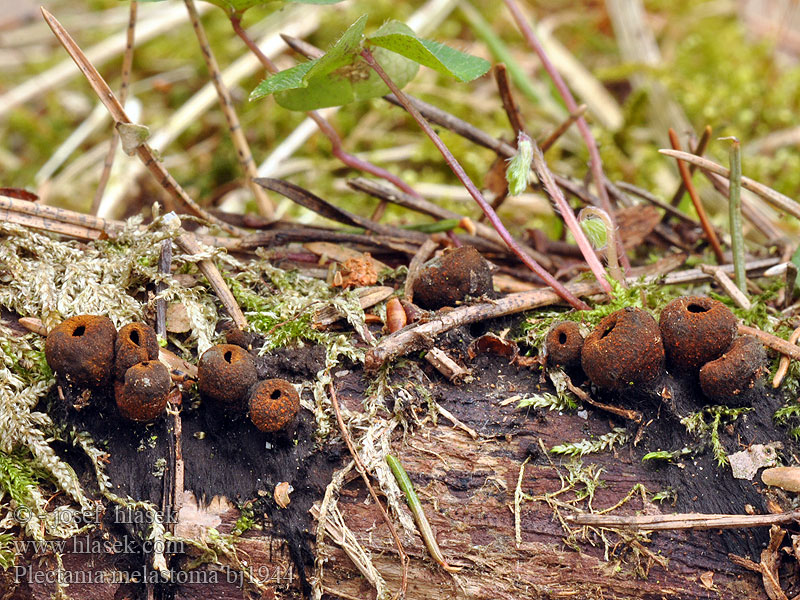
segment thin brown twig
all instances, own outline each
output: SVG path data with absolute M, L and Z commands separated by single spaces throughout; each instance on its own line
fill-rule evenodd
M 641 412 L 635 410 L 623 408 L 598 402 L 591 398 L 591 396 L 583 390 L 573 384 L 570 378 L 566 376 L 565 381 L 568 389 L 583 402 L 588 404 L 596 408 L 609 412 L 638 424 L 642 422 L 643 416 Z
M 712 132 L 711 125 L 706 125 L 700 138 L 692 151 L 693 154 L 700 156 L 704 154 L 710 140 Z M 682 179 L 675 193 L 670 201 L 670 205 L 674 207 L 678 206 L 686 190 L 683 180 Z M 689 170 L 690 174 L 694 174 L 697 167 L 696 165 L 690 165 Z M 664 216 L 666 220 L 668 217 Z
M 790 359 L 788 356 L 782 355 L 779 361 L 779 365 L 772 382 L 773 388 L 776 388 L 780 386 L 788 371 L 790 363 Z M 800 327 L 797 327 L 792 333 L 789 338 L 788 343 L 795 345 L 800 337 Z
M 540 145 L 542 152 L 546 153 L 555 143 L 576 121 L 584 116 L 588 108 L 586 104 L 580 104 L 576 111 L 572 113 L 563 121 L 559 124 L 553 132 L 549 134 L 545 140 Z
M 132 68 L 135 33 L 135 27 L 137 18 L 138 6 L 138 0 L 131 0 L 128 25 L 126 33 L 126 45 L 123 57 L 119 98 L 123 107 L 127 100 L 129 90 L 130 78 Z M 90 214 L 96 215 L 111 173 L 116 154 L 119 141 L 119 133 L 115 127 L 112 135 L 102 171 L 91 206 Z
M 493 68 L 493 73 L 501 100 L 510 124 L 514 132 L 514 139 L 516 140 L 520 132 L 527 133 L 523 123 L 521 113 L 519 107 L 513 97 L 506 66 L 502 63 L 496 63 Z
M 42 6 L 41 10 L 45 20 L 59 41 L 84 75 L 88 82 L 117 124 L 132 124 L 116 96 L 94 66 L 91 63 L 74 40 L 53 15 Z M 236 236 L 247 235 L 246 231 L 230 225 L 208 213 L 193 200 L 169 173 L 155 156 L 154 152 L 145 142 L 137 147 L 136 152 L 142 162 L 165 190 L 181 205 L 191 213 L 216 225 L 223 231 Z
M 371 496 L 379 509 L 383 518 L 387 525 L 396 545 L 403 568 L 401 588 L 395 598 L 404 597 L 407 591 L 409 560 L 398 534 L 386 510 L 380 501 L 370 481 L 365 467 L 356 451 L 341 413 L 333 382 L 329 383 L 331 401 L 342 436 L 353 458 L 357 469 L 365 483 Z
M 783 339 L 768 333 L 760 329 L 740 324 L 738 327 L 738 333 L 745 335 L 751 335 L 758 338 L 764 345 L 785 355 L 793 359 L 800 361 L 800 347 Z
M 623 529 L 638 531 L 723 529 L 771 526 L 779 524 L 790 524 L 800 519 L 800 511 L 794 511 L 785 513 L 761 515 L 741 515 L 686 513 L 663 515 L 637 515 L 623 516 L 582 513 L 567 515 L 565 518 L 567 522 L 577 525 Z
M 701 225 L 712 248 L 718 263 L 720 264 L 724 263 L 724 255 L 720 244 L 712 225 L 708 219 L 705 210 L 693 184 L 691 175 L 687 166 L 683 161 L 678 160 L 677 163 L 685 187 L 688 192 L 700 220 Z M 680 143 L 674 130 L 670 127 L 669 132 L 670 141 L 674 149 L 680 151 L 681 149 Z
M 205 62 L 214 84 L 222 111 L 226 119 L 229 132 L 248 185 L 256 201 L 260 214 L 270 219 L 274 213 L 274 207 L 264 189 L 254 183 L 253 179 L 258 177 L 258 169 L 236 112 L 230 92 L 225 84 L 216 59 L 214 55 L 193 0 L 184 0 L 193 27 Z
M 527 254 L 512 237 L 502 222 L 444 143 L 425 119 L 388 76 L 369 50 L 365 47 L 360 54 L 367 63 L 380 77 L 406 109 L 414 118 L 445 159 L 448 165 L 480 207 L 500 236 L 507 245 L 520 259 L 523 263 L 555 290 L 558 294 L 575 308 L 579 310 L 585 310 L 589 308 L 587 304 L 573 295 L 547 271 Z
M 787 196 L 778 192 L 767 186 L 742 175 L 742 187 L 754 193 L 775 207 L 800 219 L 800 204 Z M 685 161 L 691 164 L 695 164 L 701 169 L 726 178 L 730 176 L 729 169 L 702 157 L 696 156 L 690 153 L 660 148 L 659 152 L 667 156 Z

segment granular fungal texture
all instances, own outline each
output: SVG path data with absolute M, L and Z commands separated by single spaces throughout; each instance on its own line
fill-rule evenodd
M 246 399 L 249 389 L 257 382 L 257 376 L 255 363 L 251 355 L 245 350 L 239 346 L 228 344 L 220 344 L 208 349 L 202 356 L 198 364 L 198 388 L 202 395 L 228 407 L 234 407 L 243 404 Z
M 171 384 L 171 379 L 169 371 L 163 364 L 156 360 L 151 360 L 136 364 L 127 370 L 124 376 L 124 381 L 115 381 L 115 400 L 120 413 L 127 419 L 138 422 L 148 422 L 154 420 L 163 413 L 167 403 L 167 399 Z
M 115 351 L 116 329 L 112 321 L 105 316 L 79 315 L 67 319 L 50 331 L 47 337 L 45 347 L 45 356 L 50 367 L 70 382 L 79 386 L 88 387 L 100 386 L 108 381 L 112 375 Z
M 678 370 L 695 372 L 708 362 L 719 358 L 730 346 L 736 335 L 737 329 L 737 318 L 723 303 L 708 297 L 700 296 L 685 296 L 671 301 L 663 310 L 660 317 L 660 328 L 668 364 Z
M 153 328 L 144 323 L 133 322 L 124 326 L 118 331 L 116 342 L 115 373 L 116 379 L 122 380 L 127 370 L 138 363 L 150 360 L 157 360 L 159 355 L 159 346 L 157 336 Z
M 474 247 L 464 246 L 447 252 L 429 261 L 421 270 L 413 285 L 415 303 L 424 308 L 432 310 L 447 306 L 454 306 L 468 296 L 477 297 L 493 292 L 491 266 Z
M 627 307 L 606 316 L 586 339 L 583 346 L 581 363 L 586 374 L 594 384 L 600 387 L 616 390 L 624 389 L 634 385 L 648 383 L 663 373 L 664 351 L 658 324 L 649 313 L 635 307 Z
M 719 358 L 704 365 L 700 370 L 699 376 L 700 384 L 704 394 L 711 400 L 726 405 L 735 406 L 742 403 L 741 394 L 745 391 L 753 387 L 758 378 L 766 371 L 766 355 L 763 345 L 753 336 L 742 336 L 733 341 L 729 349 Z
M 270 379 L 258 382 L 253 388 L 250 395 L 249 405 L 250 417 L 254 425 L 263 432 L 276 432 L 283 429 L 293 421 L 300 409 L 300 398 L 294 386 L 288 381 L 281 379 Z
M 583 335 L 581 334 L 579 324 L 573 321 L 563 321 L 554 325 L 548 332 L 545 341 L 545 346 L 548 365 L 549 364 L 568 367 L 579 364 L 581 360 L 581 353 L 584 343 Z

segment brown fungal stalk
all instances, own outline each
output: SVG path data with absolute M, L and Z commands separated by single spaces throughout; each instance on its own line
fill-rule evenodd
M 703 365 L 720 357 L 730 346 L 736 336 L 737 326 L 737 318 L 724 304 L 711 298 L 702 296 L 684 296 L 671 301 L 662 311 L 659 322 L 665 353 L 669 364 L 679 370 L 696 372 Z
M 198 388 L 201 394 L 226 407 L 238 407 L 246 400 L 249 390 L 257 382 L 257 374 L 254 360 L 248 352 L 239 346 L 228 344 L 220 344 L 208 349 L 202 356 L 198 364 Z
M 101 386 L 109 380 L 112 374 L 114 362 L 115 342 L 117 334 L 114 324 L 107 316 L 79 315 L 67 319 L 50 331 L 45 344 L 45 356 L 50 367 L 69 382 L 82 387 L 94 387 Z
M 124 376 L 124 381 L 115 381 L 115 400 L 120 413 L 127 419 L 140 423 L 152 421 L 162 414 L 166 406 L 171 385 L 171 377 L 169 371 L 163 364 L 156 360 L 149 360 L 135 365 L 128 369 Z
M 281 379 L 271 379 L 258 382 L 251 390 L 249 401 L 249 412 L 251 421 L 260 431 L 272 433 L 279 431 L 287 427 L 295 418 L 299 411 L 300 405 L 300 397 L 293 385 L 288 381 Z
M 663 373 L 664 350 L 658 325 L 650 314 L 643 310 L 633 307 L 627 307 L 606 316 L 586 339 L 583 346 L 581 364 L 586 374 L 595 385 L 608 389 L 619 390 L 635 385 L 649 383 Z

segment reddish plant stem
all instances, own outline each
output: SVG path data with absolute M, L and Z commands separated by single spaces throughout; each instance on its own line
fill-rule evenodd
M 688 167 L 684 161 L 677 160 L 678 167 L 687 192 L 688 192 L 699 218 L 701 225 L 717 259 L 718 264 L 724 264 L 725 260 L 721 246 L 714 230 L 707 216 L 701 201 L 693 184 L 691 175 Z M 672 147 L 675 150 L 681 151 L 681 145 L 676 133 L 671 127 L 668 132 Z
M 524 38 L 538 56 L 561 96 L 568 110 L 572 114 L 578 113 L 579 107 L 567 85 L 554 65 L 549 58 L 523 13 L 515 0 L 504 0 Z M 584 117 L 582 116 L 577 119 L 577 125 L 589 152 L 590 158 L 590 167 L 592 175 L 602 207 L 609 215 L 616 226 L 614 215 L 606 187 L 601 158 L 596 142 Z M 626 274 L 630 271 L 630 263 L 620 242 L 618 244 L 618 253 Z
M 306 115 L 315 122 L 320 130 L 330 141 L 333 155 L 348 167 L 367 173 L 388 181 L 407 194 L 420 198 L 420 194 L 401 179 L 387 170 L 359 158 L 347 152 L 344 148 L 341 138 L 332 125 L 316 111 L 309 111 Z M 277 67 L 266 54 L 264 54 L 258 46 L 242 27 L 240 15 L 232 14 L 230 18 L 234 31 L 244 42 L 259 60 L 266 70 L 273 74 L 278 72 Z
M 362 49 L 361 55 L 367 63 L 381 78 L 395 95 L 406 111 L 412 116 L 438 149 L 453 172 L 480 207 L 502 239 L 524 264 L 549 285 L 562 298 L 578 310 L 589 310 L 589 306 L 569 291 L 546 270 L 522 250 L 505 227 L 493 209 L 485 199 L 447 147 L 416 108 L 385 72 L 368 49 Z

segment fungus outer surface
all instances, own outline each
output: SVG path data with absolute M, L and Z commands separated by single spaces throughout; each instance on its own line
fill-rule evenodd
M 253 358 L 248 352 L 239 346 L 228 344 L 221 344 L 209 348 L 202 356 L 198 364 L 198 389 L 202 395 L 228 407 L 238 406 L 244 402 L 250 389 L 257 381 L 256 365 Z
M 79 315 L 67 319 L 50 331 L 45 342 L 45 356 L 50 367 L 70 382 L 80 386 L 91 387 L 101 386 L 109 380 L 113 371 L 115 349 L 116 329 L 113 323 L 107 316 Z
M 705 364 L 720 357 L 730 346 L 736 336 L 737 328 L 737 317 L 722 303 L 709 297 L 699 296 L 685 296 L 671 301 L 663 310 L 660 316 L 660 327 L 666 356 L 670 366 L 682 371 L 696 372 Z
M 741 404 L 741 393 L 753 387 L 758 379 L 766 370 L 765 364 L 767 359 L 765 349 L 759 340 L 752 336 L 741 336 L 735 340 L 727 351 L 719 358 L 704 365 L 700 370 L 699 376 L 700 384 L 704 394 L 710 399 L 721 404 L 732 405 Z
M 118 331 L 115 347 L 115 375 L 118 380 L 123 380 L 127 370 L 138 363 L 150 360 L 157 360 L 159 355 L 159 346 L 157 336 L 153 328 L 144 323 L 133 322 L 124 326 Z
M 254 425 L 261 431 L 274 433 L 288 426 L 294 419 L 299 411 L 300 405 L 300 397 L 293 385 L 288 381 L 281 379 L 270 379 L 258 382 L 251 391 L 249 402 L 250 418 Z
M 413 285 L 415 303 L 424 308 L 433 310 L 448 306 L 454 306 L 468 296 L 477 297 L 491 293 L 493 289 L 493 279 L 490 265 L 474 247 L 462 246 L 430 260 L 421 270 Z
M 546 354 L 548 363 L 559 366 L 572 366 L 580 363 L 582 350 L 584 343 L 584 338 L 580 331 L 580 326 L 575 321 L 563 321 L 553 325 L 547 334 L 545 341 Z
M 631 386 L 650 382 L 663 373 L 664 350 L 658 325 L 651 315 L 645 311 L 634 307 L 627 307 L 606 316 L 586 339 L 583 346 L 581 364 L 586 374 L 594 384 L 607 389 L 620 390 Z
M 170 373 L 166 366 L 156 360 L 151 360 L 136 364 L 127 370 L 124 376 L 124 381 L 115 381 L 115 399 L 118 408 L 123 417 L 136 422 L 148 422 L 154 420 L 164 412 L 171 383 Z

